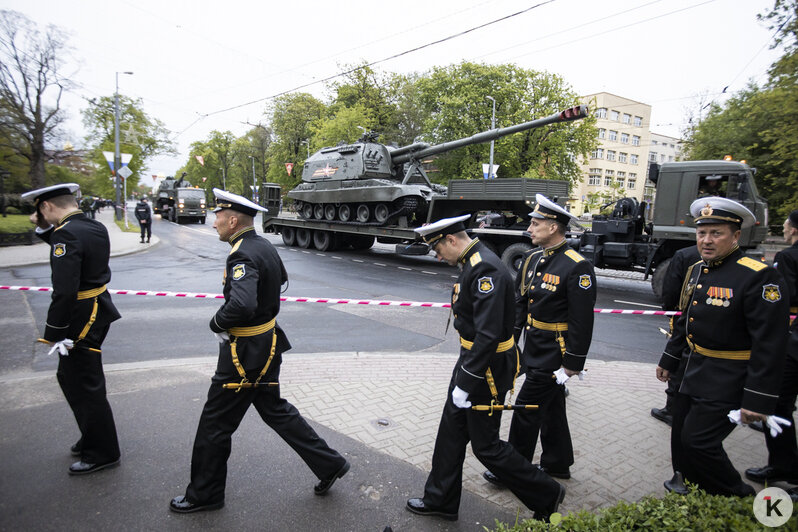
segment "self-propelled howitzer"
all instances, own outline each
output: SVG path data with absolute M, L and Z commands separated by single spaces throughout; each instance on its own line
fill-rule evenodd
M 376 142 L 376 134 L 366 133 L 358 142 L 321 149 L 309 157 L 304 165 L 301 183 L 286 195 L 295 200 L 296 209 L 301 218 L 369 225 L 386 225 L 393 222 L 409 226 L 425 221 L 428 203 L 433 197 L 446 195 L 446 187 L 431 183 L 420 162 L 428 157 L 473 144 L 484 143 L 515 133 L 556 123 L 578 120 L 587 116 L 588 107 L 580 105 L 543 118 L 503 128 L 489 130 L 464 138 L 433 145 L 421 142 L 397 148 L 387 146 Z

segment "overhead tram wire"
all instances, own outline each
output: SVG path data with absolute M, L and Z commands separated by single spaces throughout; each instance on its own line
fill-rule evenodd
M 236 109 L 275 98 L 305 88 L 332 80 L 366 68 L 392 60 L 459 37 L 520 15 L 528 12 L 547 4 L 552 3 L 557 0 L 545 0 L 528 8 L 473 27 L 440 39 L 407 50 L 382 59 L 371 62 L 339 73 L 322 79 L 311 82 L 262 98 L 204 114 L 202 116 L 207 117 Z

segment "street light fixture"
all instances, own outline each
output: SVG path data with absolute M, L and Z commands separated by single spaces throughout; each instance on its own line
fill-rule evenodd
M 494 150 L 494 140 L 491 140 L 490 147 L 489 167 L 488 174 L 488 179 L 493 178 L 493 172 Z M 494 98 L 490 96 L 486 96 L 486 99 L 492 100 L 492 111 L 491 130 L 495 129 L 495 122 L 496 102 Z
M 114 173 L 116 193 L 116 219 L 121 221 L 125 206 L 122 204 L 122 211 L 120 208 L 121 194 L 119 176 L 118 172 L 121 167 L 119 141 L 119 100 L 118 79 L 120 72 L 116 72 L 116 88 L 114 96 L 114 141 L 115 145 L 114 158 Z M 120 73 L 131 76 L 134 72 L 126 71 Z
M 258 202 L 258 200 L 257 195 L 258 197 L 257 190 L 258 190 L 256 177 L 255 172 L 255 157 L 253 156 L 248 156 L 252 161 L 253 188 L 253 201 Z

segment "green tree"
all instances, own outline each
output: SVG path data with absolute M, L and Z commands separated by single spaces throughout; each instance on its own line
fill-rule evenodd
M 189 158 L 186 164 L 176 172 L 176 177 L 186 171 L 188 180 L 192 185 L 204 188 L 209 199 L 211 199 L 213 188 L 225 189 L 241 195 L 243 191 L 243 181 L 240 171 L 236 172 L 236 152 L 234 145 L 237 139 L 230 131 L 221 132 L 213 130 L 204 141 L 197 141 L 191 144 Z M 201 158 L 202 162 L 197 158 Z
M 59 138 L 58 129 L 64 118 L 64 113 L 60 106 L 63 93 L 71 88 L 71 83 L 63 76 L 63 62 L 69 54 L 66 35 L 55 26 L 49 26 L 43 35 L 35 23 L 20 13 L 3 9 L 0 13 L 0 150 L 1 160 L 8 170 L 15 170 L 23 159 L 27 164 L 27 187 L 38 188 L 46 185 L 45 148 Z
M 327 146 L 334 146 L 341 142 L 351 143 L 359 139 L 365 131 L 374 130 L 377 126 L 377 121 L 370 110 L 356 103 L 353 107 L 339 107 L 332 117 L 321 119 L 311 126 L 312 133 L 311 150 L 317 150 Z
M 394 86 L 390 75 L 384 75 L 368 66 L 347 66 L 348 71 L 341 82 L 335 82 L 331 84 L 331 89 L 335 92 L 335 96 L 330 106 L 330 112 L 337 116 L 343 109 L 357 109 L 370 119 L 370 125 L 360 124 L 381 134 L 383 142 L 393 141 L 393 136 L 396 131 L 396 108 L 393 102 Z
M 492 104 L 485 96 L 492 96 L 496 101 L 496 127 L 509 126 L 547 116 L 577 104 L 579 97 L 558 75 L 523 69 L 513 65 L 489 65 L 464 62 L 458 65 L 434 69 L 418 81 L 419 100 L 425 113 L 425 140 L 436 143 L 453 140 L 489 130 L 491 125 Z M 513 177 L 532 175 L 542 178 L 565 179 L 572 183 L 581 178 L 578 158 L 585 159 L 596 146 L 595 118 L 591 116 L 575 123 L 558 124 L 505 136 L 495 141 L 495 163 L 500 165 L 498 177 Z M 485 143 L 461 148 L 441 155 L 435 162 L 441 176 L 435 180 L 443 182 L 451 178 L 470 178 L 482 175 L 482 164 L 488 162 L 489 144 Z
M 297 176 L 301 176 L 301 165 L 299 161 L 304 162 L 307 155 L 306 143 L 310 142 L 312 135 L 312 125 L 324 117 L 326 112 L 325 104 L 308 93 L 295 93 L 277 97 L 273 103 L 270 114 L 270 121 L 273 137 L 273 141 L 269 148 L 269 164 L 267 177 L 270 182 L 280 183 L 292 187 L 300 180 Z M 297 166 L 289 177 L 285 170 L 285 163 L 293 163 Z
M 143 105 L 140 99 L 133 99 L 119 95 L 119 105 L 120 153 L 128 153 L 133 156 L 127 166 L 134 173 L 128 180 L 128 189 L 137 188 L 142 169 L 146 168 L 148 160 L 158 155 L 172 155 L 176 153 L 174 145 L 168 136 L 169 132 L 161 121 L 148 115 L 143 109 Z M 92 151 L 91 160 L 96 164 L 95 185 L 105 197 L 111 197 L 113 190 L 113 183 L 108 180 L 108 167 L 102 151 L 114 151 L 114 96 L 107 96 L 90 101 L 90 106 L 83 111 L 83 123 L 88 132 L 86 140 Z

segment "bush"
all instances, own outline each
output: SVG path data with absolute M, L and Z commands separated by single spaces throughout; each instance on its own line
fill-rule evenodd
M 19 209 L 15 207 L 11 206 L 7 206 L 5 210 L 6 214 L 21 214 Z
M 6 212 L 11 213 L 8 209 L 12 207 L 18 210 L 17 212 L 21 214 L 32 214 L 35 210 L 35 206 L 31 201 L 22 199 L 20 194 L 4 194 L 3 196 L 6 208 Z
M 558 525 L 531 520 L 511 525 L 496 521 L 495 532 L 575 531 L 604 531 L 617 532 L 635 530 L 659 532 L 674 531 L 710 531 L 733 530 L 738 532 L 763 530 L 764 526 L 756 520 L 752 510 L 753 497 L 740 498 L 709 495 L 691 485 L 689 495 L 683 496 L 671 493 L 660 499 L 652 496 L 645 497 L 636 503 L 621 502 L 612 507 L 603 509 L 595 514 L 585 511 L 564 515 Z M 794 506 L 793 517 L 777 530 L 798 531 L 798 507 Z

